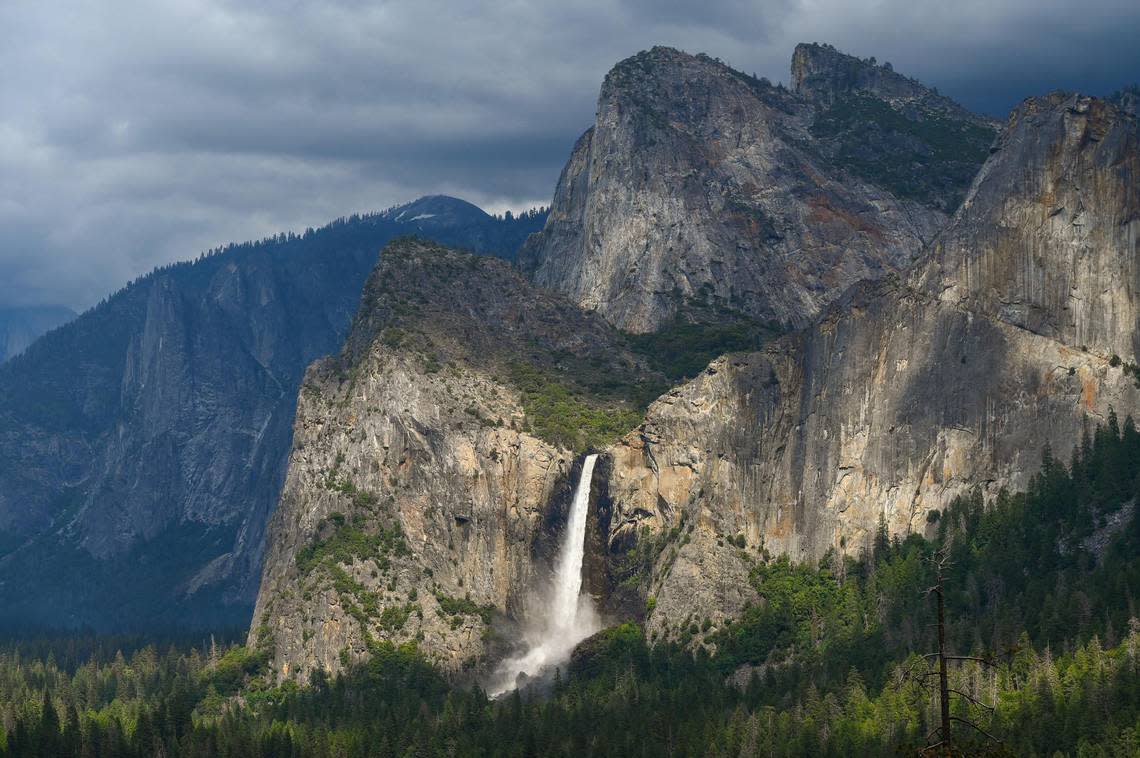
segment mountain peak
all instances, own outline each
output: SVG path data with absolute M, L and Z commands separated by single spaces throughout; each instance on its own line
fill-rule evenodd
M 448 195 L 426 195 L 411 202 L 388 209 L 383 215 L 386 220 L 402 225 L 405 233 L 428 237 L 453 246 L 468 248 L 477 252 L 493 252 L 508 260 L 514 260 L 516 251 L 528 235 L 541 229 L 546 217 L 545 209 L 536 209 L 510 217 L 492 216 L 474 204 Z
M 438 219 L 444 218 L 470 220 L 490 218 L 487 213 L 477 206 L 464 200 L 446 195 L 426 195 L 407 203 L 394 207 L 387 211 L 386 215 L 396 221 L 409 222 L 413 220 L 427 219 L 431 218 Z
M 879 63 L 875 57 L 864 59 L 841 52 L 830 44 L 814 43 L 800 43 L 795 48 L 791 64 L 791 79 L 794 92 L 804 98 L 823 106 L 831 106 L 854 95 L 868 95 L 906 110 L 913 110 L 916 103 L 927 116 L 947 116 L 990 128 L 998 126 L 994 120 L 974 113 L 917 80 L 896 72 L 889 62 Z
M 791 66 L 791 78 L 793 90 L 805 98 L 829 105 L 842 95 L 857 92 L 867 92 L 883 98 L 918 99 L 930 94 L 930 90 L 917 81 L 896 73 L 889 62 L 878 64 L 875 58 L 862 59 L 839 51 L 833 45 L 816 43 L 799 43 L 794 50 Z
M 738 71 L 720 59 L 701 53 L 693 54 L 668 46 L 655 46 L 618 62 L 607 74 L 602 85 L 601 99 L 605 100 L 620 95 L 628 101 L 647 103 L 656 95 L 672 93 L 674 99 L 683 92 L 686 85 L 702 88 L 717 80 L 738 89 L 743 83 L 754 95 L 766 100 L 787 96 L 786 90 L 773 86 L 768 80 Z

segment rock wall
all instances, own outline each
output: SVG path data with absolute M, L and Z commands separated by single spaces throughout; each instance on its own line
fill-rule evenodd
M 564 452 L 510 427 L 522 417 L 517 397 L 487 376 L 469 372 L 426 374 L 413 356 L 377 353 L 358 367 L 351 385 L 317 368 L 308 375 L 295 426 L 295 442 L 282 498 L 271 525 L 272 538 L 255 616 L 255 640 L 271 634 L 276 646 L 275 667 L 283 678 L 294 674 L 303 682 L 314 668 L 335 672 L 346 662 L 366 657 L 375 641 L 416 642 L 445 670 L 458 670 L 482 657 L 490 626 L 489 607 L 504 613 L 523 596 L 532 579 L 530 552 L 556 481 L 565 476 L 571 458 Z M 355 530 L 377 541 L 384 530 L 399 534 L 404 546 L 346 552 L 348 560 L 302 567 L 296 557 L 314 542 L 337 543 L 338 535 Z
M 896 536 L 926 531 L 932 514 L 977 487 L 988 497 L 1027 486 L 1047 444 L 1064 459 L 1086 431 L 1112 414 L 1140 416 L 1140 368 L 1136 368 L 1137 158 L 1137 119 L 1100 100 L 1059 94 L 1027 101 L 1013 115 L 955 216 L 909 272 L 885 275 L 850 286 L 804 328 L 755 353 L 726 355 L 652 403 L 641 426 L 603 451 L 593 485 L 585 584 L 611 618 L 645 617 L 652 639 L 677 638 L 693 624 L 712 632 L 757 599 L 748 579 L 753 564 L 770 553 L 811 561 L 865 550 L 881 522 Z M 635 281 L 609 276 L 622 248 L 607 249 L 605 260 L 553 256 L 533 271 L 582 282 L 570 299 L 536 287 L 497 261 L 482 261 L 420 242 L 392 245 L 370 280 L 344 351 L 310 369 L 302 394 L 285 493 L 274 519 L 251 643 L 272 644 L 278 677 L 303 676 L 318 668 L 335 671 L 385 642 L 414 642 L 449 671 L 475 669 L 499 654 L 550 568 L 577 473 L 576 455 L 530 434 L 525 398 L 510 374 L 519 357 L 569 382 L 599 368 L 606 385 L 660 380 L 646 373 L 607 320 L 645 327 L 670 310 L 645 310 Z M 590 167 L 628 161 L 605 131 L 622 132 L 603 118 L 578 142 L 546 230 L 594 241 L 621 229 L 595 226 L 590 204 L 610 190 Z M 660 67 L 676 65 L 679 89 L 697 85 L 683 72 L 720 64 L 659 50 L 617 77 L 660 76 Z M 680 214 L 677 227 L 643 218 L 645 234 L 689 234 Z M 660 191 L 684 215 L 691 211 L 678 182 Z M 725 90 L 689 106 L 715 110 L 731 100 Z M 643 150 L 658 132 L 622 131 Z M 709 268 L 713 289 L 742 281 Z M 717 137 L 706 134 L 690 145 L 717 151 Z M 619 122 L 626 106 L 615 98 L 611 113 Z M 771 122 L 743 120 L 762 132 Z
M 273 520 L 250 640 L 253 645 L 272 645 L 275 674 L 305 681 L 312 670 L 336 671 L 371 654 L 381 643 L 414 643 L 445 671 L 479 671 L 488 651 L 504 651 L 534 592 L 541 592 L 556 556 L 581 458 L 530 433 L 522 396 L 509 377 L 518 361 L 572 381 L 576 366 L 591 365 L 617 381 L 641 375 L 615 332 L 598 315 L 582 311 L 561 297 L 538 290 L 508 265 L 409 239 L 390 244 L 366 286 L 361 308 L 341 354 L 313 365 L 303 382 L 285 486 Z M 604 567 L 586 587 L 604 595 Z M 598 534 L 596 505 L 592 533 Z
M 1115 354 L 1130 362 L 1137 361 L 1140 278 L 1140 262 L 1136 254 L 1140 232 L 1140 152 L 1135 119 L 1102 99 L 1060 93 L 1028 101 L 1012 113 L 1007 127 L 993 148 L 995 154 L 980 173 L 955 223 L 934 244 L 929 265 L 920 270 L 916 285 L 939 299 L 1107 357 Z
M 672 534 L 649 575 L 648 591 L 657 601 L 649 624 L 653 634 L 673 634 L 691 617 L 718 621 L 737 614 L 750 593 L 741 579 L 761 549 L 816 561 L 830 550 L 854 554 L 867 546 L 882 517 L 893 535 L 924 530 L 927 516 L 977 486 L 990 498 L 1002 488 L 1022 490 L 1038 467 L 1046 443 L 1065 460 L 1085 429 L 1105 420 L 1109 413 L 1140 415 L 1140 391 L 1129 364 L 1111 356 L 1115 352 L 1130 356 L 1139 325 L 1132 304 L 1140 218 L 1135 213 L 1136 120 L 1099 101 L 1058 95 L 1029 101 L 1014 114 L 1000 144 L 954 221 L 934 246 L 930 260 L 911 276 L 857 285 L 812 326 L 761 353 L 722 357 L 701 376 L 653 404 L 643 427 L 612 449 L 613 545 L 625 544 L 633 534 Z M 1060 194 L 1061 204 L 1080 209 L 1080 225 L 1052 223 Z M 1011 309 L 1001 293 L 1016 292 L 1037 308 Z M 1057 187 L 1057 194 L 1038 193 L 1041 186 Z
M 602 314 L 617 327 L 634 332 L 653 331 L 696 308 L 728 309 L 762 320 L 802 327 L 853 282 L 885 276 L 905 268 L 947 219 L 937 206 L 905 199 L 846 167 L 813 128 L 819 109 L 813 101 L 736 71 L 706 56 L 693 56 L 667 48 L 655 48 L 617 64 L 602 85 L 594 126 L 578 141 L 561 176 L 546 227 L 520 251 L 520 265 L 540 284 Z M 883 139 L 873 144 L 893 154 L 874 154 L 866 160 L 890 163 L 899 146 Z M 964 178 L 965 185 L 981 161 L 979 157 Z M 924 172 L 938 174 L 938 167 L 924 167 Z

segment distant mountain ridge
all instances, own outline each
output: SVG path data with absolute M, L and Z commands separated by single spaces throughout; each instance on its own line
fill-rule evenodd
M 21 353 L 33 342 L 43 334 L 75 318 L 77 314 L 69 308 L 62 306 L 30 306 L 24 307 L 0 308 L 0 363 L 5 361 Z
M 495 218 L 462 201 L 437 195 L 379 213 L 341 219 L 320 229 L 227 247 L 194 261 L 166 266 L 136 281 L 0 367 L 0 626 L 88 626 L 98 629 L 184 624 L 189 617 L 202 626 L 246 623 L 254 599 L 266 521 L 276 501 L 289 446 L 298 385 L 306 365 L 339 347 L 358 304 L 361 288 L 383 245 L 399 235 L 437 236 L 452 244 L 512 259 L 516 246 L 542 222 L 542 212 L 511 219 Z
M 442 195 L 431 195 L 377 214 L 383 219 L 407 226 L 407 234 L 418 234 L 441 243 L 478 252 L 492 253 L 501 258 L 513 262 L 521 245 L 530 234 L 539 231 L 544 224 L 547 212 L 545 208 L 534 208 L 516 215 L 507 212 L 503 217 L 492 216 L 470 202 Z

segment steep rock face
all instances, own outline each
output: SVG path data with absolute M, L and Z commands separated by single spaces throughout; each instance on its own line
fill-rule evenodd
M 1125 112 L 1135 116 L 1140 115 L 1140 84 L 1133 84 L 1114 93 L 1110 99 L 1115 105 Z
M 296 676 L 303 682 L 312 669 L 339 671 L 344 663 L 365 657 L 377 640 L 419 643 L 443 669 L 454 670 L 481 657 L 490 619 L 484 609 L 506 609 L 531 581 L 529 551 L 554 485 L 569 467 L 566 453 L 508 426 L 521 417 L 519 402 L 486 376 L 427 374 L 410 356 L 377 354 L 347 388 L 318 369 L 310 374 L 296 420 L 296 442 L 280 504 L 271 526 L 272 536 L 255 616 L 255 641 L 274 640 L 274 666 L 281 677 Z M 377 547 L 346 553 L 347 559 L 330 566 L 297 560 L 305 549 L 345 541 L 348 530 L 357 530 Z M 485 426 L 469 409 L 495 426 Z
M 869 143 L 875 154 L 848 156 L 839 143 L 852 125 L 829 111 L 826 128 L 816 126 L 825 108 L 808 98 L 733 70 L 706 56 L 692 56 L 667 48 L 655 48 L 619 63 L 606 77 L 600 94 L 595 125 L 579 140 L 561 176 L 547 224 L 520 252 L 520 264 L 537 282 L 599 312 L 618 327 L 635 332 L 653 331 L 678 316 L 711 306 L 785 324 L 803 325 L 854 281 L 888 275 L 905 267 L 944 222 L 946 201 L 896 189 L 915 175 L 933 175 L 932 182 L 964 188 L 983 159 L 992 132 L 977 126 L 984 138 L 962 162 L 971 168 L 965 177 L 945 173 L 946 162 L 934 161 L 886 178 L 855 168 L 892 161 L 900 141 L 923 150 L 927 144 L 887 121 L 914 124 L 884 100 L 873 100 L 886 112 L 867 115 L 885 136 Z M 955 111 L 925 125 L 939 135 L 975 126 Z
M 858 285 L 811 327 L 759 353 L 722 357 L 701 376 L 654 403 L 642 428 L 612 449 L 610 548 L 620 550 L 633 541 L 659 545 L 659 553 L 643 578 L 657 605 L 650 617 L 651 634 L 673 636 L 692 619 L 733 617 L 751 597 L 743 577 L 763 549 L 818 560 L 830 549 L 854 554 L 866 546 L 882 517 L 893 535 L 922 531 L 929 515 L 976 486 L 992 497 L 1003 487 L 1021 490 L 1038 467 L 1045 444 L 1065 459 L 1085 429 L 1115 413 L 1139 415 L 1140 395 L 1131 365 L 1112 354 L 1131 356 L 1139 324 L 1132 308 L 1140 217 L 1136 213 L 1137 120 L 1097 100 L 1059 95 L 1029 101 L 1014 113 L 996 151 L 976 181 L 968 199 L 933 249 L 930 260 L 911 276 Z M 1058 205 L 1079 210 L 1079 217 L 1056 213 Z M 669 535 L 662 548 L 651 535 Z
M 361 288 L 383 244 L 397 233 L 434 234 L 487 250 L 486 244 L 519 243 L 538 221 L 506 223 L 457 200 L 437 197 L 375 215 L 341 220 L 323 229 L 230 248 L 192 263 L 178 264 L 146 276 L 0 366 L 0 626 L 126 628 L 183 625 L 188 617 L 203 626 L 246 624 L 256 591 L 267 521 L 284 477 L 297 392 L 306 364 L 339 348 L 359 301 Z
M 1140 157 L 1135 120 L 1101 99 L 1059 93 L 1029 101 L 1013 112 L 1005 132 L 993 148 L 998 154 L 984 166 L 955 224 L 933 246 L 931 263 L 920 273 L 918 286 L 939 299 L 1075 346 L 1108 356 L 1115 354 L 1131 362 L 1137 361 L 1140 284 L 1140 262 L 1135 255 L 1140 224 Z
M 561 297 L 537 289 L 500 261 L 476 258 L 425 243 L 405 240 L 390 244 L 366 286 L 361 307 L 341 355 L 316 363 L 307 373 L 301 393 L 287 478 L 273 522 L 250 642 L 274 647 L 273 666 L 278 676 L 306 679 L 313 669 L 340 670 L 346 663 L 366 656 L 382 641 L 415 642 L 442 667 L 452 671 L 478 665 L 494 639 L 495 619 L 504 625 L 524 614 L 529 591 L 540 586 L 555 554 L 570 490 L 577 472 L 572 451 L 532 435 L 521 392 L 511 380 L 520 364 L 570 380 L 587 364 L 614 380 L 643 374 L 609 325 Z

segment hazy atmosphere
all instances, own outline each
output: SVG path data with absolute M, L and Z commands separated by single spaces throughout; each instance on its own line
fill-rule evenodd
M 0 6 L 0 247 L 0 306 L 60 304 L 81 310 L 155 265 L 190 257 L 217 245 L 326 222 L 342 214 L 379 209 L 429 193 L 455 194 L 494 212 L 547 203 L 573 140 L 591 123 L 599 81 L 615 61 L 658 43 L 718 56 L 739 69 L 784 82 L 792 49 L 798 41 L 827 41 L 852 54 L 876 57 L 983 112 L 1002 115 L 1022 97 L 1061 87 L 1105 95 L 1140 74 L 1140 5 L 1124 0 L 1084 2 L 1078 17 L 1063 3 L 805 2 L 508 2 L 469 4 L 437 2 L 235 2 L 191 0 L 36 3 L 19 0 Z

